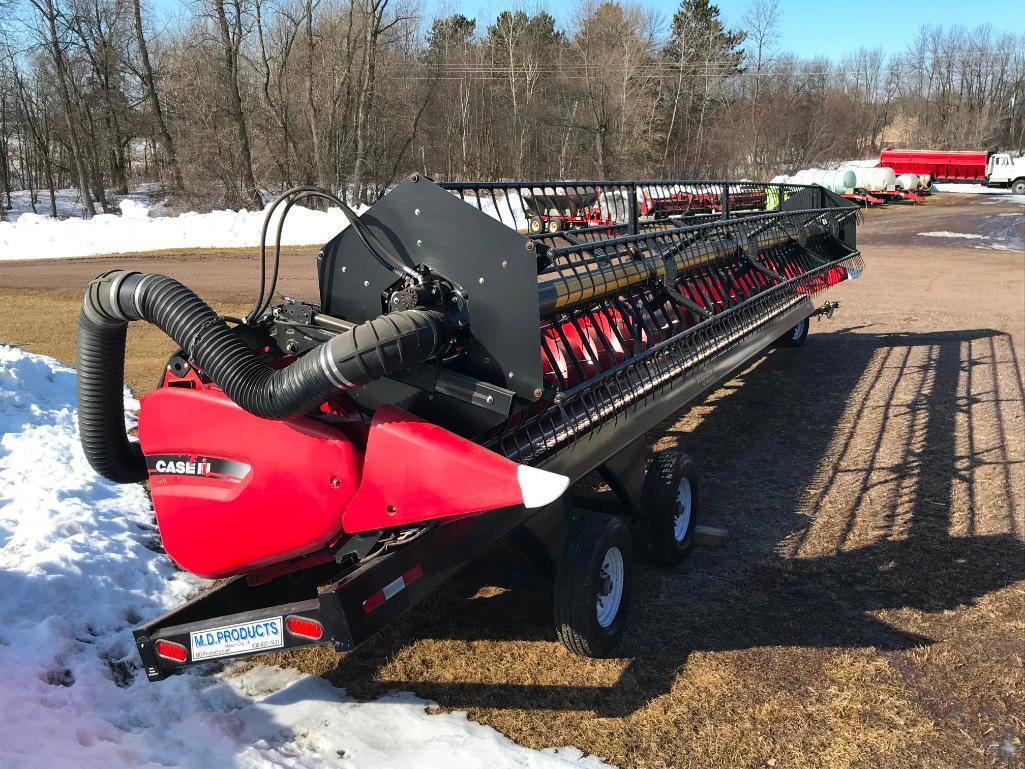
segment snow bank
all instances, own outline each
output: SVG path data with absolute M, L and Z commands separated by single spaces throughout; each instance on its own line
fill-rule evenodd
M 72 218 L 57 220 L 26 212 L 11 222 L 0 222 L 0 260 L 32 259 L 89 256 L 103 254 L 181 248 L 258 247 L 265 211 L 225 210 L 202 213 L 191 212 L 175 216 L 153 216 L 147 203 L 126 197 L 120 204 L 121 215 L 101 214 L 90 219 Z M 319 245 L 328 241 L 348 224 L 340 209 L 316 211 L 295 205 L 290 211 L 283 230 L 282 243 L 288 245 Z M 267 236 L 272 242 L 278 220 L 276 215 Z
M 185 598 L 204 583 L 179 573 L 158 549 L 149 501 L 141 485 L 113 485 L 94 475 L 78 443 L 75 410 L 75 372 L 51 359 L 0 344 L 0 618 L 0 765 L 6 769 L 61 767 L 116 769 L 123 767 L 380 767 L 600 767 L 601 762 L 574 749 L 532 751 L 517 745 L 494 730 L 469 721 L 463 714 L 427 715 L 428 703 L 406 693 L 359 704 L 321 679 L 261 666 L 233 678 L 230 671 L 214 676 L 185 675 L 150 684 L 137 668 L 130 627 Z M 136 406 L 126 392 L 126 407 Z

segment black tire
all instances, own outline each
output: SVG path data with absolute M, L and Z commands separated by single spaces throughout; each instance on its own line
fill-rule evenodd
M 781 346 L 794 348 L 802 346 L 806 341 L 810 328 L 810 318 L 805 318 L 802 322 L 796 325 L 783 336 L 779 338 L 778 342 Z
M 557 570 L 554 589 L 554 613 L 557 636 L 566 648 L 579 655 L 595 658 L 606 657 L 619 639 L 624 629 L 631 590 L 633 551 L 629 529 L 617 516 L 590 512 L 576 522 Z M 604 562 L 614 549 L 618 551 L 622 567 L 619 599 L 611 616 L 607 615 L 604 622 L 599 621 L 599 597 L 612 598 L 609 591 L 615 587 L 603 572 Z
M 647 560 L 661 567 L 674 567 L 692 551 L 698 510 L 698 491 L 697 474 L 692 461 L 684 452 L 672 450 L 660 453 L 654 458 L 647 471 L 642 492 L 640 513 L 637 520 L 638 544 Z
M 558 217 L 551 217 L 547 223 L 547 231 L 551 234 L 555 234 L 564 229 L 564 224 L 562 219 Z
M 1012 182 L 1011 189 L 1012 193 L 1019 195 L 1025 195 L 1025 179 L 1017 179 Z
M 532 216 L 533 217 L 528 218 L 528 232 L 535 235 L 543 232 L 544 228 L 544 224 L 540 218 Z

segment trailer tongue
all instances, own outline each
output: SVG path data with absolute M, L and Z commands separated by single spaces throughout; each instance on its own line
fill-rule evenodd
M 117 271 L 100 276 L 88 289 L 79 326 L 79 420 L 85 454 L 100 474 L 125 483 L 148 478 L 164 547 L 183 568 L 204 576 L 230 578 L 177 609 L 136 629 L 136 641 L 150 679 L 155 680 L 199 662 L 326 642 L 349 650 L 509 534 L 553 585 L 557 632 L 569 649 L 592 656 L 607 654 L 623 629 L 631 584 L 633 540 L 655 564 L 672 566 L 690 551 L 699 489 L 691 460 L 675 452 L 659 455 L 644 474 L 645 433 L 777 342 L 794 347 L 804 341 L 810 316 L 834 311 L 835 302 L 816 307 L 813 296 L 863 270 L 856 242 L 857 208 L 819 187 L 659 181 L 665 201 L 702 200 L 701 211 L 645 210 L 652 182 L 559 182 L 438 185 L 416 174 L 397 186 L 325 246 L 317 261 L 321 292 L 316 304 L 289 299 L 275 305 L 276 259 L 253 312 L 241 323 L 221 319 L 190 290 L 167 277 Z M 134 319 L 156 324 L 178 343 L 159 388 L 141 400 L 138 443 L 125 434 L 121 400 L 125 328 Z M 620 516 L 576 511 L 566 487 L 594 470 L 601 472 L 621 502 Z M 601 225 L 523 236 L 524 213 L 570 221 L 583 206 L 603 211 Z M 303 196 L 330 194 L 303 187 L 281 197 L 286 209 Z

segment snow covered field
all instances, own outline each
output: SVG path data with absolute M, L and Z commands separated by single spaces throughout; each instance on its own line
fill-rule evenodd
M 574 749 L 534 751 L 518 746 L 494 730 L 467 720 L 464 714 L 429 715 L 430 703 L 402 693 L 360 704 L 322 679 L 276 668 L 258 667 L 244 674 L 183 675 L 155 684 L 147 682 L 137 667 L 130 627 L 186 598 L 204 583 L 181 573 L 155 548 L 156 534 L 148 498 L 140 485 L 111 485 L 90 469 L 78 443 L 75 410 L 75 372 L 52 359 L 0 344 L 0 617 L 0 767 L 7 769 L 51 768 L 226 767 L 414 767 L 418 769 L 470 767 L 599 767 L 605 764 Z M 127 420 L 137 405 L 126 392 Z

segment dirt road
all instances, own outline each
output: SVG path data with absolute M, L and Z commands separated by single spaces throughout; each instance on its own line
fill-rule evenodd
M 870 211 L 859 236 L 868 268 L 861 279 L 835 292 L 844 306 L 833 320 L 815 324 L 805 348 L 775 351 L 718 390 L 706 403 L 663 424 L 651 437 L 653 449 L 683 444 L 699 466 L 702 522 L 730 528 L 726 549 L 701 549 L 677 570 L 640 569 L 630 625 L 618 660 L 595 661 L 573 657 L 553 637 L 549 600 L 543 591 L 495 589 L 462 577 L 361 649 L 344 657 L 324 649 L 280 658 L 280 662 L 323 674 L 361 697 L 402 688 L 462 710 L 532 747 L 571 744 L 630 767 L 960 767 L 1025 765 L 1025 439 L 1022 360 L 1025 355 L 1025 206 L 1006 198 L 946 194 L 919 206 Z M 0 338 L 68 359 L 78 292 L 95 273 L 116 265 L 180 275 L 203 294 L 226 302 L 249 299 L 253 262 L 235 254 L 0 264 Z M 308 256 L 292 251 L 283 271 L 312 280 Z M 134 354 L 157 357 L 146 340 Z

